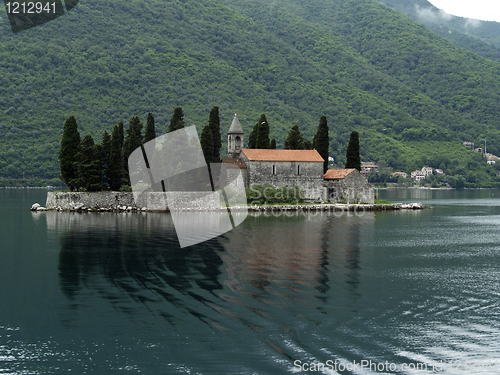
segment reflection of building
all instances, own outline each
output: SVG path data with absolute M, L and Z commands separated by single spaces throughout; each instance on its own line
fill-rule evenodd
M 369 184 L 367 179 L 356 169 L 329 169 L 324 175 L 324 185 L 327 190 L 327 200 L 331 202 L 367 203 L 372 204 L 374 203 L 374 188 Z

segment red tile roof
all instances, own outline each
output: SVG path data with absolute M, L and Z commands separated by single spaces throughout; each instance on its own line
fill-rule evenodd
M 355 170 L 356 169 L 329 169 L 324 175 L 324 179 L 342 179 L 344 178 Z
M 264 149 L 241 149 L 242 152 L 246 157 L 249 161 L 285 161 L 308 162 L 324 162 L 323 158 L 320 155 L 316 150 L 286 150 Z

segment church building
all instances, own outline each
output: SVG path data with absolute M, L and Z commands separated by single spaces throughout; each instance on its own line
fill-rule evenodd
M 244 132 L 235 113 L 228 135 L 228 158 L 222 160 L 226 163 L 230 163 L 239 168 L 242 172 L 246 188 L 257 184 L 262 185 L 270 184 L 276 187 L 290 187 L 299 186 L 304 192 L 304 200 L 309 201 L 323 201 L 324 192 L 323 183 L 323 159 L 316 150 L 286 150 L 264 149 L 243 149 Z

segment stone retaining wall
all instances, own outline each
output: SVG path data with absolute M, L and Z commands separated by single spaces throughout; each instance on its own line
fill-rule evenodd
M 60 193 L 48 192 L 45 210 L 72 211 L 168 211 L 167 206 L 167 201 L 173 196 L 175 203 L 171 208 L 178 210 L 200 211 L 207 210 L 215 210 L 220 208 L 220 197 L 219 193 L 204 192 L 183 192 L 153 193 L 143 194 L 136 203 L 132 192 L 95 192 L 91 193 L 81 192 L 72 192 Z

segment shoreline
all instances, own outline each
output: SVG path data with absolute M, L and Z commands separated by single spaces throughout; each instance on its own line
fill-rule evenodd
M 47 197 L 46 207 L 42 207 L 39 203 L 33 204 L 30 210 L 34 212 L 70 212 L 85 213 L 112 212 L 116 213 L 129 212 L 171 212 L 164 202 L 159 202 L 155 196 L 144 205 L 137 206 L 131 193 L 120 193 L 116 192 L 104 193 L 58 193 L 48 192 Z M 366 211 L 422 210 L 430 207 L 423 206 L 422 203 L 363 204 L 321 203 L 310 203 L 287 205 L 260 205 L 234 206 L 226 207 L 220 206 L 219 199 L 214 200 L 212 195 L 188 202 L 192 207 L 195 202 L 195 207 L 186 208 L 187 204 L 181 204 L 171 209 L 182 212 L 193 212 L 224 211 L 228 210 L 235 211 L 261 212 L 324 211 L 351 211 L 355 212 Z M 180 203 L 183 197 L 179 196 Z

